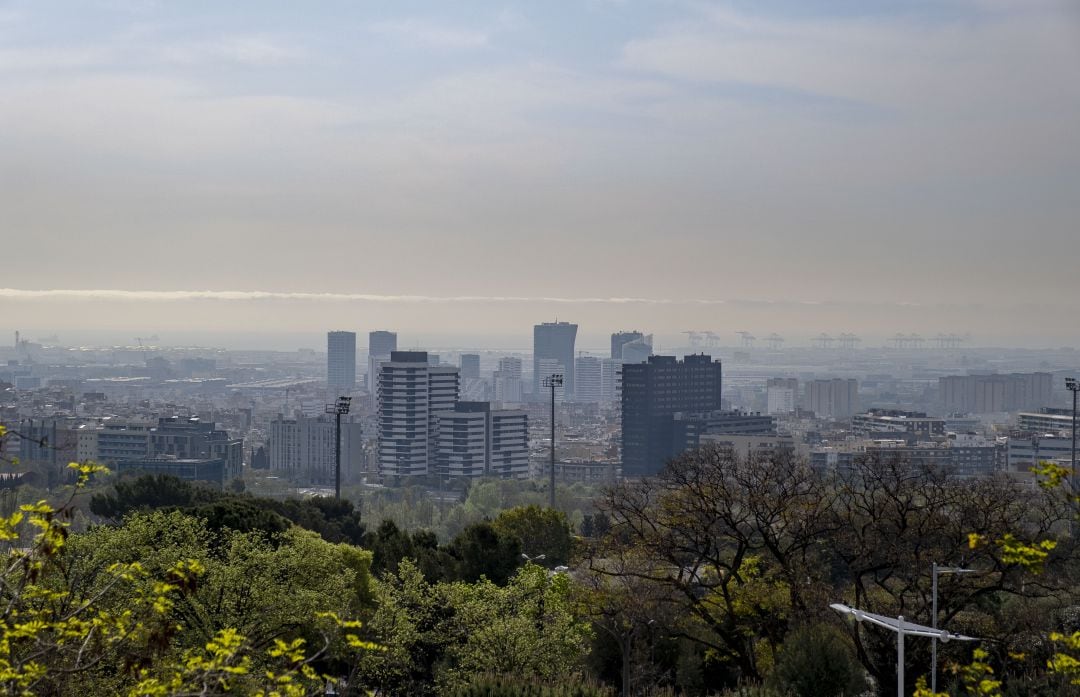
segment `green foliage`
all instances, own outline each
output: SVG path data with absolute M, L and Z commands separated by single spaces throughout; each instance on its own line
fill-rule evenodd
M 447 553 L 455 560 L 456 569 L 453 578 L 468 582 L 474 582 L 484 578 L 498 585 L 504 585 L 521 563 L 521 544 L 517 537 L 501 533 L 492 523 L 482 522 L 468 527 L 447 546 Z
M 564 514 L 555 510 L 534 505 L 509 509 L 500 513 L 493 523 L 495 530 L 503 535 L 515 537 L 519 540 L 521 549 L 531 556 L 544 555 L 543 565 L 549 567 L 569 564 L 573 540 L 571 527 Z
M 570 680 L 580 671 L 589 636 L 588 625 L 574 617 L 570 601 L 570 580 L 564 575 L 551 576 L 536 564 L 524 567 L 503 587 L 486 580 L 475 583 L 455 582 L 428 583 L 413 562 L 404 559 L 397 571 L 375 585 L 378 608 L 369 625 L 374 640 L 387 650 L 364 657 L 361 668 L 369 687 L 385 695 L 435 695 L 469 684 L 476 675 L 492 672 L 542 680 Z
M 823 624 L 817 624 L 796 629 L 788 634 L 779 652 L 773 671 L 769 677 L 768 683 L 777 693 L 799 697 L 850 697 L 863 693 L 866 689 L 864 670 L 857 660 L 849 638 L 834 626 Z
M 227 528 L 244 532 L 259 531 L 272 535 L 285 531 L 290 523 L 315 532 L 331 543 L 346 542 L 357 545 L 363 542 L 365 530 L 358 512 L 350 501 L 319 497 L 280 500 L 251 496 L 231 490 L 224 491 L 201 484 L 184 481 L 170 475 L 143 475 L 116 482 L 112 492 L 95 494 L 91 499 L 90 510 L 97 515 L 118 521 L 131 512 L 163 509 L 183 511 L 206 520 L 211 529 Z
M 537 680 L 529 680 L 507 675 L 482 675 L 475 678 L 467 685 L 457 687 L 448 693 L 448 697 L 614 697 L 614 691 L 592 682 L 582 682 L 575 684 L 552 684 Z

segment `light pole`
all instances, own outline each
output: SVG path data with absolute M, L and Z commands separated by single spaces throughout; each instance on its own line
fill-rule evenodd
M 335 441 L 335 498 L 340 500 L 341 496 L 341 441 L 340 437 L 341 417 L 348 414 L 350 410 L 351 397 L 344 396 L 340 396 L 335 404 L 326 405 L 325 409 L 325 413 L 330 414 L 334 414 L 336 418 Z
M 868 621 L 879 626 L 884 627 L 897 634 L 897 697 L 905 697 L 904 684 L 904 645 L 906 636 L 915 636 L 939 638 L 944 642 L 952 640 L 971 641 L 978 641 L 979 639 L 963 635 L 953 634 L 947 631 L 906 622 L 902 615 L 895 618 L 867 612 L 838 603 L 834 603 L 829 606 L 842 614 L 851 615 L 859 622 Z
M 1071 470 L 1070 493 L 1074 498 L 1076 494 L 1076 471 L 1077 459 L 1076 455 L 1077 445 L 1077 416 L 1078 394 L 1080 391 L 1080 382 L 1075 378 L 1065 378 L 1066 388 L 1072 392 L 1072 417 L 1071 440 Z
M 564 382 L 563 375 L 559 374 L 553 374 L 543 379 L 543 386 L 550 388 L 551 439 L 550 452 L 550 490 L 549 494 L 550 498 L 549 504 L 551 509 L 555 509 L 555 430 L 556 426 L 555 421 L 555 391 L 556 387 L 563 386 Z
M 975 570 L 957 567 L 943 567 L 934 562 L 932 566 L 932 629 L 937 630 L 938 608 L 938 578 L 939 574 L 956 574 L 975 573 Z M 937 666 L 937 635 L 932 638 L 932 658 L 931 691 L 936 693 Z

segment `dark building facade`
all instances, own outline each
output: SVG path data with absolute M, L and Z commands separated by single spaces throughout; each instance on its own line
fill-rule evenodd
M 667 460 L 678 454 L 675 448 L 675 418 L 678 413 L 719 412 L 721 408 L 722 371 L 720 362 L 704 354 L 686 356 L 681 362 L 672 356 L 651 356 L 645 363 L 624 365 L 623 370 L 622 395 L 622 473 L 628 477 L 650 476 L 660 472 Z
M 679 412 L 673 415 L 673 428 L 672 451 L 674 455 L 700 446 L 702 436 L 709 434 L 716 435 L 748 435 L 767 436 L 776 434 L 775 419 L 771 416 L 754 412 L 726 411 L 712 411 L 710 412 Z
M 397 350 L 397 333 L 383 330 L 369 332 L 368 343 L 369 355 L 381 357 L 389 357 L 392 352 Z
M 561 366 L 564 382 L 564 394 L 575 394 L 575 372 L 574 367 L 576 334 L 579 325 L 566 322 L 554 322 L 534 325 L 533 365 L 534 369 L 533 375 L 534 393 L 538 394 L 541 390 L 543 375 L 541 369 L 541 361 L 545 359 L 557 361 Z

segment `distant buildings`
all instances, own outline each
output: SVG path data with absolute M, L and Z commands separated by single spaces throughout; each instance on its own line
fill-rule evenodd
M 794 413 L 798 407 L 799 384 L 797 378 L 772 378 L 767 381 L 766 388 L 766 410 L 769 415 Z
M 642 342 L 645 336 L 639 331 L 621 331 L 611 334 L 611 345 L 610 358 L 619 360 L 623 359 L 622 348 L 627 344 L 635 341 Z
M 1021 410 L 1035 410 L 1051 402 L 1052 378 L 1051 373 L 1026 373 L 949 376 L 939 378 L 939 388 L 942 406 L 947 413 L 990 413 Z
M 327 384 L 329 388 L 344 391 L 350 391 L 356 388 L 356 333 L 345 331 L 330 331 L 327 335 Z
M 288 476 L 292 479 L 312 482 L 329 483 L 334 481 L 336 464 L 335 439 L 336 428 L 335 419 L 324 414 L 316 416 L 299 416 L 295 418 L 278 417 L 270 422 L 267 447 L 269 469 Z M 354 479 L 362 467 L 363 438 L 360 423 L 349 420 L 346 416 L 341 423 L 341 456 L 343 481 Z
M 480 356 L 477 354 L 461 354 L 459 358 L 460 374 L 462 379 L 479 379 L 480 375 Z
M 929 416 L 925 413 L 883 409 L 872 409 L 865 413 L 855 415 L 852 419 L 852 434 L 859 438 L 869 439 L 904 438 L 915 441 L 928 441 L 946 436 L 946 423 L 944 419 Z
M 755 413 L 732 411 L 713 410 L 702 412 L 678 412 L 673 415 L 671 451 L 674 456 L 691 449 L 699 447 L 707 435 L 739 435 L 772 436 L 776 435 L 775 421 L 771 416 Z
M 575 359 L 575 377 L 576 381 L 575 400 L 581 402 L 591 402 L 598 403 L 602 401 L 603 393 L 603 364 L 601 359 L 593 356 L 582 356 Z
M 680 412 L 713 412 L 721 410 L 722 369 L 719 361 L 713 361 L 709 355 L 690 355 L 679 361 L 670 356 L 651 356 L 646 363 L 623 365 L 621 405 L 622 409 L 622 473 L 628 477 L 651 476 L 660 471 L 668 459 L 676 455 L 674 444 L 675 415 Z
M 564 387 L 567 394 L 574 394 L 576 386 L 575 375 L 575 344 L 578 325 L 566 322 L 556 322 L 534 325 L 533 357 L 534 365 L 533 384 L 534 394 L 540 394 L 543 384 L 543 379 L 551 375 L 553 370 L 562 374 L 564 378 Z
M 649 357 L 653 354 L 651 343 L 644 340 L 636 340 L 622 345 L 620 360 L 624 363 L 641 363 L 647 361 Z
M 839 419 L 851 418 L 859 409 L 858 390 L 858 382 L 854 379 L 837 379 L 812 380 L 806 383 L 805 407 L 820 418 Z
M 494 397 L 497 402 L 516 403 L 522 402 L 524 398 L 524 389 L 522 377 L 522 362 L 520 358 L 512 357 L 504 357 L 499 360 L 498 367 L 493 376 Z
M 453 411 L 458 400 L 459 388 L 459 370 L 454 367 L 437 367 L 429 365 L 428 354 L 422 351 L 393 351 L 389 361 L 382 364 L 378 380 L 378 468 L 382 476 L 410 476 L 425 475 L 434 470 L 437 435 L 437 413 Z
M 377 403 L 377 382 L 381 363 L 389 360 L 392 352 L 397 350 L 397 334 L 389 331 L 380 330 L 369 332 L 368 339 L 367 388 L 372 396 L 372 405 Z

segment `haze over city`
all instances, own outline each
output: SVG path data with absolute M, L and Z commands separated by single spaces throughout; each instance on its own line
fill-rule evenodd
M 154 2 L 0 3 L 0 200 L 5 252 L 0 307 L 6 329 L 110 343 L 154 330 L 170 342 L 255 347 L 266 334 L 281 347 L 314 346 L 327 326 L 394 327 L 425 342 L 471 346 L 526 345 L 532 323 L 557 317 L 577 321 L 597 345 L 617 327 L 640 325 L 672 344 L 683 330 L 779 332 L 806 346 L 818 332 L 854 332 L 879 345 L 897 332 L 966 334 L 978 345 L 1053 347 L 1080 343 L 1077 328 L 1062 319 L 1077 312 L 1080 198 L 1080 81 L 1080 9 L 1066 1 L 624 3 L 588 0 L 558 3 L 269 5 L 249 2 L 191 8 Z

